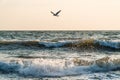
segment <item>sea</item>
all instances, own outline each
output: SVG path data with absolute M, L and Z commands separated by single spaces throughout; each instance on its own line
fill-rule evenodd
M 0 31 L 0 80 L 120 80 L 120 32 L 119 30 L 117 31 Z

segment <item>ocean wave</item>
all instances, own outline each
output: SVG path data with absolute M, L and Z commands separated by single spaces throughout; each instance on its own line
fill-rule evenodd
M 109 47 L 117 49 L 120 49 L 120 40 L 101 40 L 103 41 L 100 40 L 95 41 L 100 44 L 98 45 Z
M 112 56 L 107 56 L 99 59 L 93 60 L 86 60 L 78 58 L 64 59 L 41 59 L 43 58 L 35 59 L 28 59 L 30 60 L 26 59 L 17 59 L 5 60 L 0 62 L 0 72 L 5 73 L 16 73 L 21 76 L 30 77 L 60 77 L 65 76 L 76 75 L 87 74 L 93 72 L 98 72 L 111 71 L 118 70 L 119 72 L 120 68 L 120 56 L 116 55 L 110 55 Z
M 106 48 L 110 48 L 120 50 L 120 41 L 118 40 L 102 40 L 88 39 L 75 39 L 77 40 L 69 39 L 68 40 L 66 39 L 64 40 L 58 40 L 44 41 L 40 41 L 36 40 L 32 41 L 0 41 L 0 49 L 9 48 L 13 48 L 14 50 L 14 46 L 17 45 L 17 47 L 22 46 L 24 46 L 24 48 L 26 47 L 30 47 L 34 48 L 32 47 L 49 48 L 60 48 L 58 47 L 63 48 L 67 47 L 70 48 L 76 48 L 91 49 L 96 49 L 94 48 L 98 49 L 102 49 L 101 48 L 105 49 Z
M 59 60 L 59 59 L 57 60 L 39 59 L 26 60 L 22 60 L 18 59 L 20 60 L 11 60 L 7 62 L 0 62 L 0 72 L 5 73 L 16 73 L 22 76 L 30 77 L 28 76 L 37 77 L 52 77 L 65 76 L 63 75 L 70 73 L 67 71 L 68 72 L 64 72 L 65 69 L 66 71 L 65 60 Z
M 100 72 L 107 71 L 120 70 L 120 56 L 118 55 L 110 55 L 112 56 L 107 56 L 99 59 L 90 61 L 86 60 L 79 59 L 77 58 L 73 60 L 76 65 L 80 66 L 84 65 L 85 66 L 90 66 L 90 70 L 91 68 L 93 72 L 94 71 L 97 72 L 95 71 Z

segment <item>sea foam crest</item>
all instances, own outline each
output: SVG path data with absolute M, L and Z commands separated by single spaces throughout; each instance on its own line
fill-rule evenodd
M 118 55 L 110 55 L 112 56 L 107 56 L 102 58 L 91 61 L 90 61 L 85 60 L 77 59 L 73 62 L 76 63 L 78 65 L 85 65 L 91 67 L 89 69 L 93 71 L 100 71 L 98 72 L 105 71 L 116 70 L 120 70 L 120 56 Z

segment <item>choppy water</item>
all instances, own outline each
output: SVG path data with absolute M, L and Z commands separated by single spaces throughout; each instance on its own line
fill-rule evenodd
M 37 80 L 41 79 L 60 80 L 74 80 L 78 79 L 85 80 L 119 80 L 120 78 L 120 31 L 0 31 L 0 79 L 3 80 Z

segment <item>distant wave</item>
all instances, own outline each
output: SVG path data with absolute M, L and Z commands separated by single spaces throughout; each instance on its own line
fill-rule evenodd
M 110 48 L 120 50 L 120 41 L 118 40 L 102 40 L 88 39 L 73 39 L 75 40 L 71 39 L 66 39 L 64 40 L 58 40 L 44 41 L 0 41 L 0 49 L 4 49 L 4 48 L 6 49 L 10 47 L 13 48 L 14 50 L 15 46 L 13 45 L 18 45 L 15 47 L 23 46 L 26 47 L 30 47 L 34 48 L 32 47 L 49 48 L 57 48 L 61 47 L 62 48 L 66 47 L 67 49 L 67 47 L 70 48 L 78 48 L 89 49 L 94 48 L 92 49 L 96 48 L 100 49 L 101 48 L 105 49 L 103 48 Z M 9 47 L 7 47 L 8 45 Z
M 94 60 L 89 61 L 91 60 L 85 60 L 77 58 L 67 59 L 68 60 L 64 59 L 41 59 L 43 58 L 35 59 L 21 59 L 23 58 L 19 59 L 12 59 L 10 60 L 8 59 L 0 62 L 0 72 L 5 73 L 16 73 L 22 76 L 29 77 L 56 77 L 67 76 L 74 75 L 87 74 L 91 72 L 100 72 L 109 71 L 118 70 L 119 72 L 120 68 L 120 56 L 111 55 L 113 56 L 109 56 L 98 59 L 93 61 Z
M 120 40 L 113 40 L 109 41 L 103 40 L 102 41 L 98 40 L 95 42 L 99 43 L 99 45 L 107 47 L 115 48 L 116 49 L 120 49 Z

